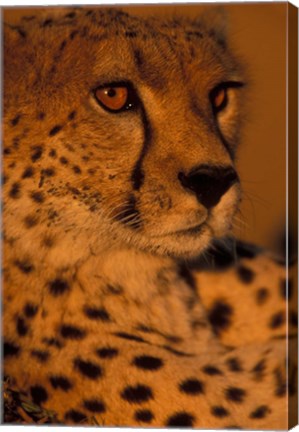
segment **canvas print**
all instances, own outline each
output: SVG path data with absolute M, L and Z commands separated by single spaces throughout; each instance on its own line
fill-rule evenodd
M 228 429 L 287 429 L 297 424 L 297 227 L 296 8 L 288 3 L 198 4 L 191 5 L 46 7 L 3 8 L 3 172 L 2 185 L 3 207 L 3 395 L 2 424 L 13 424 Z

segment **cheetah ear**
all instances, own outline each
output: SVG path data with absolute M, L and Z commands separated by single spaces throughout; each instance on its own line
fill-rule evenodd
M 209 30 L 213 31 L 218 38 L 222 40 L 226 40 L 228 31 L 228 13 L 227 9 L 223 6 L 218 6 L 208 5 L 203 7 L 203 12 L 199 16 L 197 20 L 198 23 Z

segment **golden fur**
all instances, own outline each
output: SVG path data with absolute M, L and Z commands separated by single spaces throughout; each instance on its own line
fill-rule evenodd
M 285 310 L 285 298 L 279 294 L 285 281 L 285 269 L 260 252 L 236 255 L 230 265 L 219 271 L 188 263 L 202 253 L 206 261 L 208 245 L 230 233 L 241 192 L 238 180 L 225 192 L 217 204 L 208 209 L 200 203 L 195 194 L 180 184 L 178 174 L 202 165 L 233 168 L 242 114 L 243 87 L 231 86 L 227 89 L 229 104 L 216 117 L 211 110 L 209 92 L 221 82 L 243 82 L 243 72 L 227 46 L 224 36 L 203 20 L 181 20 L 137 19 L 114 9 L 51 10 L 21 21 L 17 26 L 5 25 L 4 50 L 4 172 L 5 176 L 4 197 L 4 336 L 5 370 L 18 388 L 30 395 L 34 402 L 56 412 L 58 421 L 65 423 L 90 423 L 93 415 L 100 425 L 116 426 L 173 426 L 267 428 L 287 428 L 284 355 L 285 317 L 275 326 L 270 324 L 274 314 Z M 93 90 L 99 86 L 128 81 L 133 83 L 140 105 L 135 109 L 117 113 L 107 112 L 95 99 Z M 258 290 L 266 286 L 271 302 L 260 306 Z

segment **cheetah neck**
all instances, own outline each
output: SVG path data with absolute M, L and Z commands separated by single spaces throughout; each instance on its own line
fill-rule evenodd
M 32 302 L 40 304 L 42 300 L 48 309 L 55 306 L 55 297 L 61 294 L 64 306 L 60 311 L 48 312 L 60 322 L 75 313 L 75 309 L 82 309 L 85 304 L 104 305 L 112 314 L 118 326 L 128 332 L 135 330 L 142 324 L 144 328 L 155 329 L 156 333 L 167 335 L 183 341 L 188 345 L 190 340 L 194 339 L 194 333 L 200 331 L 201 335 L 199 347 L 192 346 L 192 351 L 197 350 L 206 345 L 205 340 L 213 339 L 206 322 L 205 313 L 198 299 L 195 287 L 188 284 L 182 274 L 179 263 L 168 257 L 159 257 L 140 251 L 123 247 L 101 251 L 81 246 L 76 240 L 65 237 L 64 249 L 61 243 L 59 251 L 55 255 L 55 248 L 37 255 L 31 241 L 26 250 L 24 239 L 15 240 L 14 244 L 8 246 L 8 250 L 5 254 L 10 274 L 11 284 L 29 288 L 17 293 L 15 302 L 24 302 L 21 297 L 28 297 L 28 289 L 30 289 Z M 63 292 L 59 292 L 65 287 L 69 288 Z M 40 276 L 43 275 L 42 286 Z

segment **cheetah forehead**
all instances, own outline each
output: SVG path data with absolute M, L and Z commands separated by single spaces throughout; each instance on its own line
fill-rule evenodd
M 223 32 L 219 31 L 219 25 L 211 19 L 204 18 L 191 19 L 184 17 L 173 17 L 165 18 L 132 16 L 117 8 L 52 8 L 48 10 L 42 9 L 33 15 L 24 16 L 19 23 L 5 25 L 4 49 L 5 75 L 5 113 L 8 106 L 18 105 L 26 110 L 32 109 L 34 103 L 46 104 L 48 110 L 56 111 L 60 106 L 58 101 L 63 99 L 62 105 L 70 103 L 73 95 L 84 94 L 96 85 L 120 80 L 128 77 L 135 81 L 139 78 L 147 85 L 157 90 L 163 89 L 173 76 L 186 76 L 185 69 L 189 67 L 190 63 L 194 63 L 197 72 L 202 74 L 197 78 L 204 84 L 207 79 L 215 85 L 220 81 L 243 78 L 244 72 L 239 62 L 228 49 Z M 49 104 L 48 96 L 54 96 L 55 104 Z

